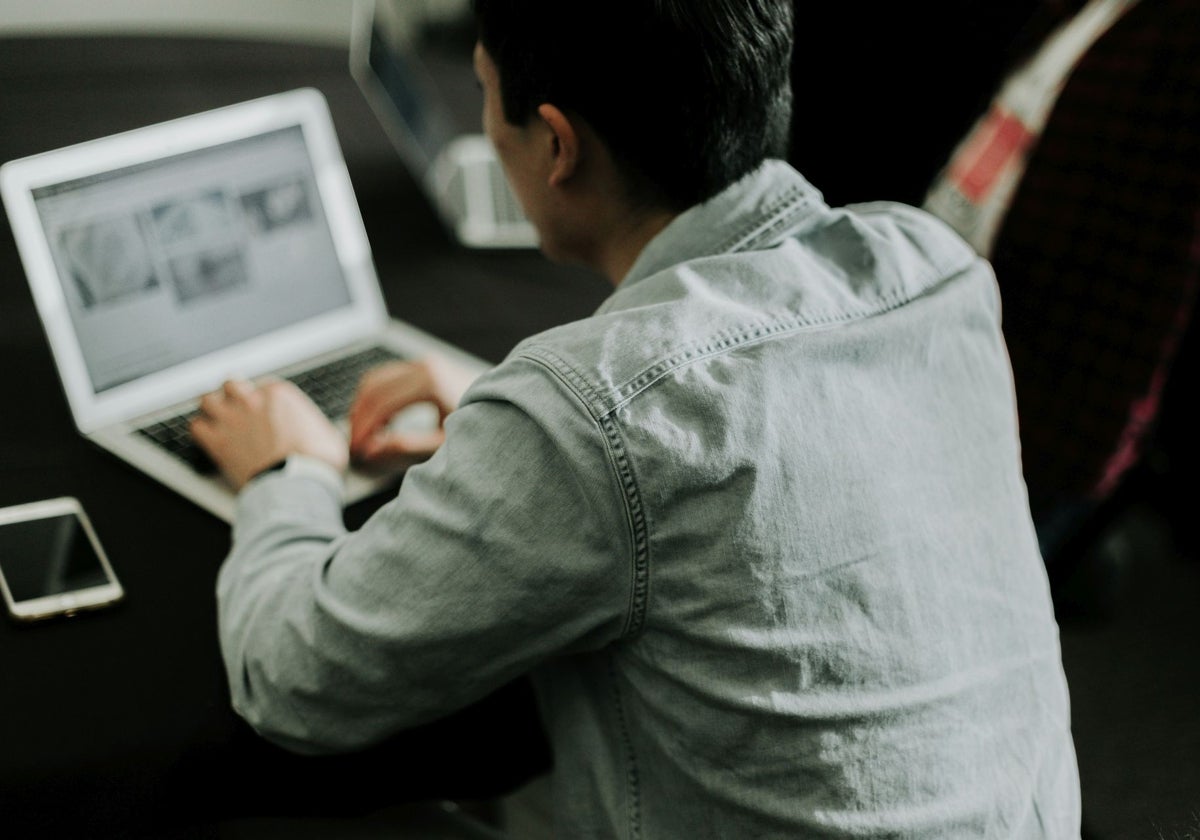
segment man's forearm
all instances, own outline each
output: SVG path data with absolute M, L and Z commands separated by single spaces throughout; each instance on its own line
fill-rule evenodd
M 279 625 L 297 621 L 287 614 L 310 600 L 305 579 L 332 553 L 333 543 L 346 533 L 342 523 L 340 489 L 335 476 L 323 478 L 317 474 L 298 477 L 272 474 L 251 482 L 239 497 L 231 551 L 218 578 L 219 634 L 234 708 L 262 734 L 295 750 L 313 751 L 313 721 L 288 702 L 290 675 L 282 672 L 293 669 L 296 652 L 289 650 L 291 637 Z M 273 663 L 279 671 L 273 673 L 250 663 Z

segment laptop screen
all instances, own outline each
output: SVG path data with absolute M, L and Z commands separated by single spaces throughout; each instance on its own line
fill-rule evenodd
M 43 226 L 92 387 L 95 393 L 348 305 L 352 299 L 320 200 L 302 126 L 296 125 L 204 149 L 34 189 L 32 197 Z
M 450 138 L 450 129 L 444 116 L 435 105 L 435 94 L 415 62 L 413 55 L 400 48 L 395 42 L 389 41 L 382 27 L 374 26 L 370 33 L 368 58 L 370 69 L 377 79 L 414 145 L 412 152 L 418 156 L 416 163 L 420 169 L 431 165 Z
M 479 135 L 482 93 L 474 74 L 471 58 L 477 36 L 474 19 L 465 0 L 431 4 L 402 0 L 355 0 L 349 61 L 351 72 L 407 166 L 421 179 L 450 144 L 465 135 Z

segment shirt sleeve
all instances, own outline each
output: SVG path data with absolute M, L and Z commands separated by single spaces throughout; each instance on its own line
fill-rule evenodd
M 354 534 L 344 531 L 336 486 L 315 476 L 268 475 L 248 486 L 239 499 L 232 548 L 218 579 L 219 632 L 235 709 L 264 736 L 300 752 L 352 749 L 467 705 L 549 658 L 601 647 L 621 637 L 628 626 L 633 588 L 633 554 L 629 518 L 605 438 L 594 420 L 570 389 L 537 362 L 516 360 L 482 377 L 448 420 L 446 441 L 430 461 L 409 470 L 398 494 Z

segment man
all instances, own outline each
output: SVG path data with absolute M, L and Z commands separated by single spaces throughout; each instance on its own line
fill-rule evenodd
M 409 471 L 398 496 L 355 534 L 343 533 L 334 470 L 347 462 L 347 443 L 289 386 L 234 383 L 206 399 L 194 433 L 241 492 L 233 549 L 219 580 L 221 634 L 236 708 L 266 736 L 301 750 L 348 750 L 465 705 L 520 674 L 531 673 L 554 750 L 558 832 L 565 837 L 1077 837 L 1078 787 L 1057 634 L 1021 479 L 1011 383 L 991 270 L 945 227 L 915 209 L 888 204 L 835 211 L 789 166 L 769 159 L 787 146 L 791 18 L 788 0 L 478 0 L 477 72 L 485 94 L 484 125 L 549 256 L 592 264 L 617 286 L 594 317 L 530 338 L 465 392 L 436 364 L 385 368 L 366 379 L 352 415 L 351 449 L 367 460 L 410 450 L 415 442 L 386 432 L 385 418 L 413 400 L 434 400 L 447 414 L 444 442 L 428 462 Z

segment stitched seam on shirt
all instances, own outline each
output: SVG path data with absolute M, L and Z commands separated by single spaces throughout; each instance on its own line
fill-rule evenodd
M 737 232 L 719 245 L 715 250 L 715 254 L 727 253 L 743 250 L 750 247 L 756 242 L 783 226 L 787 219 L 787 212 L 797 205 L 804 203 L 807 196 L 805 192 L 793 186 L 761 210 L 761 215 L 766 217 L 761 223 L 747 230 Z
M 882 306 L 865 313 L 843 313 L 777 322 L 773 324 L 736 328 L 716 333 L 705 342 L 668 357 L 617 388 L 614 393 L 616 400 L 608 411 L 616 410 L 673 371 L 688 364 L 745 346 L 749 346 L 767 340 L 814 328 L 833 327 L 883 313 L 898 306 L 906 301 L 906 297 L 898 293 L 890 299 L 881 299 Z
M 648 595 L 648 543 L 646 519 L 639 492 L 625 448 L 615 421 L 610 414 L 605 414 L 600 421 L 610 447 L 616 458 L 622 488 L 625 494 L 627 509 L 633 530 L 632 534 L 634 553 L 633 576 L 630 609 L 623 637 L 628 638 L 639 632 L 644 624 Z
M 600 396 L 589 381 L 556 354 L 544 347 L 531 346 L 522 348 L 519 354 L 549 369 L 581 400 L 594 420 L 598 423 L 603 412 L 598 410 L 601 405 Z
M 874 306 L 852 312 L 801 319 L 764 326 L 749 325 L 720 332 L 706 339 L 687 345 L 673 356 L 615 388 L 618 399 L 612 406 L 597 406 L 597 411 L 610 411 L 624 403 L 666 373 L 692 360 L 709 357 L 723 349 L 730 349 L 742 343 L 811 326 L 827 326 L 884 313 L 896 307 L 904 292 L 897 290 L 890 295 L 880 298 Z M 723 242 L 715 253 L 728 253 L 752 248 L 787 224 L 792 217 L 793 205 L 807 204 L 808 194 L 798 188 L 793 187 L 761 211 L 769 217 L 767 221 L 745 233 L 740 233 Z M 933 287 L 957 278 L 974 264 L 973 258 L 967 265 L 951 268 L 937 263 L 921 283 L 920 290 L 912 296 L 913 301 L 929 292 Z M 889 202 L 872 202 L 860 206 L 885 208 L 891 206 Z
M 771 324 L 748 325 L 721 331 L 680 351 L 652 366 L 637 376 L 613 389 L 612 396 L 616 401 L 610 406 L 597 406 L 607 413 L 616 410 L 671 372 L 690 363 L 741 347 L 812 328 L 833 327 L 880 315 L 926 295 L 933 287 L 952 282 L 972 267 L 973 263 L 949 275 L 941 275 L 938 283 L 931 282 L 939 278 L 938 273 L 931 274 L 919 292 L 910 296 L 901 289 L 878 299 L 873 306 L 850 312 L 843 312 L 777 321 Z
M 636 480 L 615 420 L 608 413 L 598 414 L 596 409 L 600 401 L 594 388 L 577 371 L 551 351 L 536 347 L 522 350 L 523 356 L 549 370 L 582 402 L 601 431 L 623 496 L 633 551 L 629 606 L 621 638 L 629 638 L 637 634 L 643 626 L 648 602 L 649 573 L 647 524 Z
M 609 678 L 619 729 L 622 746 L 627 757 L 627 787 L 629 799 L 629 820 L 630 838 L 641 838 L 640 785 L 640 778 L 625 710 L 625 706 L 621 694 L 615 662 L 615 653 L 610 653 L 608 664 Z

